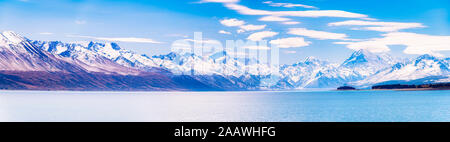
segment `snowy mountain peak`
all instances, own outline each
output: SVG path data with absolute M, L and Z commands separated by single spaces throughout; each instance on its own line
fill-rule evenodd
M 119 45 L 117 43 L 111 42 L 113 43 L 110 43 L 112 48 L 115 50 L 120 50 L 121 49 Z
M 364 50 L 360 50 L 355 52 L 349 57 L 349 58 L 342 63 L 342 66 L 347 67 L 355 67 L 371 65 L 372 66 L 386 67 L 388 65 L 390 66 L 396 63 L 398 61 L 390 56 L 391 55 L 385 54 L 377 54 Z
M 138 54 L 130 50 L 122 49 L 117 43 L 79 42 L 65 43 L 58 41 L 32 41 L 13 32 L 0 32 L 0 53 L 5 56 L 0 57 L 0 70 L 37 71 L 71 71 L 75 70 L 113 74 L 134 75 L 142 72 L 169 71 L 176 75 L 192 75 L 196 78 L 205 79 L 203 75 L 210 75 L 234 82 L 240 83 L 243 88 L 245 85 L 275 88 L 334 88 L 346 84 L 356 86 L 365 86 L 386 81 L 418 79 L 431 76 L 450 76 L 449 64 L 450 58 L 440 58 L 425 54 L 416 58 L 402 61 L 397 60 L 386 54 L 373 53 L 366 50 L 361 50 L 353 52 L 350 57 L 341 64 L 336 64 L 313 57 L 308 57 L 304 60 L 291 65 L 281 65 L 279 69 L 273 71 L 267 63 L 259 62 L 257 58 L 246 56 L 237 56 L 237 53 L 222 51 L 211 54 L 202 55 L 189 52 L 171 52 L 165 55 L 149 56 Z M 273 85 L 262 85 L 268 83 Z
M 24 37 L 14 32 L 11 31 L 1 32 L 0 39 L 0 54 L 2 55 L 0 58 L 0 70 L 17 71 L 47 71 L 51 72 L 58 71 L 71 72 L 80 71 L 84 71 L 83 69 L 57 57 L 48 52 L 45 51 L 35 45 L 31 41 Z
M 4 36 L 17 37 L 23 37 L 13 31 L 4 31 L 0 34 Z
M 424 60 L 438 60 L 438 58 L 429 54 L 426 54 L 422 55 L 416 58 L 418 59 L 415 60 L 419 61 Z
M 226 51 L 220 51 L 222 52 L 217 52 L 211 55 L 210 58 L 214 60 L 220 59 L 225 57 L 229 55 L 228 54 Z
M 120 46 L 116 43 L 112 42 L 113 43 L 103 43 L 95 42 L 92 41 L 88 44 L 88 48 L 92 50 L 101 50 L 99 49 L 105 50 L 105 48 L 108 48 L 109 50 L 113 49 L 111 50 L 121 50 Z
M 1 41 L 3 41 L 5 43 L 9 43 L 16 44 L 26 40 L 27 39 L 23 37 L 16 33 L 12 31 L 5 31 L 3 32 L 2 32 L 0 37 Z
M 363 86 L 367 87 L 374 84 L 385 83 L 391 83 L 389 84 L 398 83 L 425 78 L 433 76 L 448 76 L 450 72 L 448 62 L 442 59 L 440 59 L 431 55 L 426 54 L 418 57 L 414 60 L 407 62 L 394 64 L 391 68 L 387 68 L 379 71 L 375 74 L 363 80 L 353 83 L 357 86 Z
M 392 67 L 392 70 L 398 70 L 403 68 L 406 64 L 402 63 L 396 63 L 398 64 L 394 64 Z
M 359 50 L 355 52 L 348 58 L 348 59 L 344 61 L 343 65 L 347 66 L 351 66 L 360 65 L 358 64 L 369 62 L 371 60 L 378 60 L 379 58 L 378 56 L 368 51 L 364 50 Z
M 165 55 L 158 55 L 152 56 L 152 58 L 156 58 L 164 60 L 173 60 L 178 56 L 180 56 L 178 54 L 174 52 L 171 52 Z
M 312 56 L 308 57 L 307 57 L 304 62 L 306 63 L 310 62 L 308 63 L 319 62 L 323 62 L 321 60 L 316 57 Z
M 437 67 L 441 69 L 441 70 L 448 71 L 449 69 L 449 63 L 444 60 L 428 54 L 424 54 L 416 58 L 415 63 L 414 61 L 414 66 L 416 66 L 420 68 L 428 68 Z

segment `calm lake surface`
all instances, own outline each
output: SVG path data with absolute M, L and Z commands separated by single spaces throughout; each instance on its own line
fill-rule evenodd
M 368 121 L 372 122 L 409 121 L 450 121 L 450 91 L 314 91 L 258 92 L 89 92 L 43 91 L 0 91 L 0 121 L 158 121 L 228 121 L 251 122 L 255 121 L 284 122 L 298 121 L 319 122 L 351 122 Z

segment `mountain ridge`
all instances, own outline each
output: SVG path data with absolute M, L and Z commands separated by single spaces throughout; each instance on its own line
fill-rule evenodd
M 150 90 L 154 91 L 163 90 L 224 90 L 206 82 L 200 82 L 196 79 L 192 77 L 185 77 L 182 81 L 178 80 L 178 76 L 172 74 L 161 69 L 151 70 L 139 70 L 118 64 L 122 61 L 112 58 L 104 58 L 117 52 L 100 56 L 107 51 L 97 52 L 88 52 L 98 49 L 96 46 L 106 46 L 106 44 L 94 44 L 92 41 L 87 48 L 79 44 L 64 44 L 60 42 L 35 42 L 12 32 L 2 32 L 0 38 L 0 76 L 2 80 L 0 82 L 0 88 L 5 89 L 47 90 L 124 90 L 129 91 Z M 114 50 L 121 50 L 111 43 L 110 48 Z M 183 82 L 191 82 L 187 85 Z M 123 54 L 128 53 L 123 50 Z M 64 49 L 65 45 L 69 47 Z M 235 88 L 226 88 L 230 90 Z
M 94 74 L 108 78 L 113 76 L 124 81 L 123 76 L 143 76 L 151 74 L 165 78 L 171 83 L 174 88 L 187 89 L 183 82 L 191 82 L 194 86 L 189 86 L 194 90 L 196 84 L 205 90 L 214 88 L 220 90 L 240 90 L 281 89 L 328 88 L 334 88 L 344 85 L 352 85 L 358 87 L 364 87 L 392 80 L 410 80 L 424 78 L 431 76 L 449 76 L 449 69 L 450 58 L 440 58 L 429 55 L 421 55 L 415 59 L 406 61 L 398 60 L 387 54 L 377 54 L 364 50 L 355 51 L 343 63 L 333 63 L 313 57 L 308 57 L 304 60 L 290 65 L 279 65 L 279 72 L 274 72 L 269 65 L 254 59 L 243 59 L 235 57 L 225 51 L 214 53 L 208 56 L 199 56 L 192 53 L 181 53 L 171 52 L 167 54 L 150 56 L 123 49 L 116 43 L 87 42 L 83 43 L 64 43 L 60 41 L 38 41 L 30 40 L 10 31 L 2 32 L 0 39 L 0 59 L 4 60 L 0 64 L 0 71 L 5 72 L 15 71 L 20 72 L 28 71 L 33 72 L 67 72 L 77 74 Z M 158 86 L 157 81 L 146 85 Z M 16 73 L 11 75 L 23 77 Z M 11 73 L 4 75 L 9 78 Z M 445 82 L 445 77 L 439 79 Z M 22 62 L 21 66 L 15 65 Z M 10 77 L 9 81 L 14 80 Z

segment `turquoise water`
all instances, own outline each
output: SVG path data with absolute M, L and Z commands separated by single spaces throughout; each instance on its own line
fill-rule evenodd
M 450 91 L 317 91 L 255 92 L 72 92 L 50 91 L 0 91 L 0 121 L 155 121 L 159 122 L 164 121 L 228 121 L 251 122 L 255 121 L 284 122 L 300 121 L 313 122 L 377 122 L 442 121 L 450 121 Z

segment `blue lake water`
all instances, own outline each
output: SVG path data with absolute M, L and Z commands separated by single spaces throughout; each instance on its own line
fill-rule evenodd
M 255 121 L 284 122 L 300 121 L 315 122 L 377 122 L 442 121 L 450 121 L 450 91 L 297 91 L 275 92 L 88 92 L 54 91 L 0 91 L 0 121 L 158 121 L 180 121 L 184 122 L 199 121 L 228 121 L 251 122 Z

